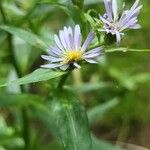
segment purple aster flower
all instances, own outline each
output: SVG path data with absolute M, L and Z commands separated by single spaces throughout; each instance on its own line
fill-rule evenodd
M 100 31 L 104 31 L 113 35 L 116 35 L 117 43 L 119 44 L 121 40 L 121 35 L 124 35 L 123 30 L 128 29 L 139 29 L 141 27 L 138 23 L 138 19 L 137 18 L 141 8 L 142 8 L 142 5 L 139 5 L 140 0 L 136 0 L 134 4 L 133 5 L 130 10 L 124 10 L 124 8 L 123 8 L 122 14 L 118 14 L 118 11 L 117 0 L 104 0 L 106 11 L 106 13 L 102 16 L 100 16 L 101 21 L 104 23 L 103 29 Z
M 97 63 L 97 59 L 101 54 L 102 47 L 98 47 L 91 50 L 87 51 L 87 49 L 89 45 L 92 41 L 94 39 L 95 35 L 93 32 L 90 32 L 82 46 L 82 37 L 79 25 L 76 25 L 74 31 L 73 31 L 71 27 L 64 27 L 64 30 L 60 30 L 59 33 L 59 38 L 56 34 L 55 36 L 54 34 L 55 46 L 49 46 L 48 50 L 48 54 L 50 55 L 42 55 L 42 58 L 48 61 L 49 63 L 45 65 L 40 66 L 46 68 L 60 68 L 61 70 L 65 70 L 72 66 L 76 68 L 80 68 L 79 61 L 84 60 L 90 63 Z

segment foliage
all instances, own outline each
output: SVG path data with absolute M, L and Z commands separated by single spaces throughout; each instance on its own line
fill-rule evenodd
M 144 8 L 141 13 L 140 20 L 142 28 L 136 31 L 128 31 L 119 48 L 114 42 L 110 45 L 105 45 L 104 54 L 96 65 L 87 65 L 83 63 L 83 67 L 79 70 L 74 70 L 68 73 L 60 70 L 39 69 L 43 63 L 40 56 L 41 54 L 45 54 L 49 44 L 53 44 L 53 35 L 65 26 L 79 24 L 81 28 L 84 40 L 91 29 L 97 32 L 96 28 L 101 27 L 101 23 L 98 19 L 98 13 L 103 14 L 103 0 L 19 0 L 12 1 L 4 0 L 0 2 L 0 98 L 0 149 L 9 150 L 19 150 L 23 149 L 34 150 L 62 150 L 121 150 L 121 147 L 111 144 L 111 141 L 116 141 L 127 142 L 133 134 L 135 137 L 139 134 L 131 133 L 132 129 L 137 133 L 139 127 L 150 123 L 149 93 L 150 85 L 150 81 L 149 56 L 150 52 L 149 35 L 149 7 L 150 5 L 148 0 L 143 1 Z M 96 37 L 91 47 L 105 44 L 106 35 L 103 33 L 96 33 Z M 118 2 L 120 12 L 123 1 Z M 103 137 L 105 131 L 110 137 Z M 104 132 L 98 133 L 99 129 L 104 130 Z M 140 145 L 145 145 L 141 142 L 135 144 Z M 128 6 L 132 3 L 126 0 Z M 145 146 L 150 146 L 148 142 Z

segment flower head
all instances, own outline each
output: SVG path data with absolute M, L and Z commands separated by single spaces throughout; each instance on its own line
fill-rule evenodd
M 79 61 L 84 60 L 90 63 L 97 63 L 97 59 L 101 54 L 102 47 L 98 47 L 91 50 L 87 51 L 87 49 L 90 43 L 91 43 L 95 36 L 96 35 L 92 32 L 89 33 L 85 41 L 82 46 L 82 37 L 79 25 L 76 25 L 74 31 L 73 31 L 71 27 L 64 27 L 64 30 L 60 30 L 59 32 L 59 36 L 55 35 L 54 34 L 55 46 L 49 46 L 48 50 L 48 54 L 50 55 L 42 55 L 42 58 L 48 61 L 49 63 L 50 64 L 43 65 L 40 67 L 49 68 L 60 68 L 61 70 L 65 70 L 69 68 L 69 67 L 73 67 L 80 68 Z
M 128 29 L 139 29 L 140 27 L 139 23 L 138 25 L 138 20 L 137 18 L 141 8 L 142 8 L 142 5 L 139 5 L 140 0 L 136 0 L 134 4 L 133 5 L 130 10 L 124 10 L 123 9 L 122 14 L 118 14 L 118 9 L 117 0 L 104 0 L 105 7 L 106 9 L 106 13 L 102 16 L 100 16 L 101 21 L 104 23 L 103 29 L 100 31 L 104 31 L 113 35 L 116 35 L 117 43 L 120 43 L 121 37 L 121 35 L 124 35 L 123 30 Z

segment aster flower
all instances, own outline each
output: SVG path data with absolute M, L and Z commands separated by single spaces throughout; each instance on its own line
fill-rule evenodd
M 95 36 L 96 35 L 92 32 L 89 33 L 85 41 L 82 46 L 82 37 L 79 25 L 76 25 L 74 31 L 73 31 L 71 27 L 64 27 L 64 29 L 59 31 L 59 36 L 55 35 L 54 34 L 55 46 L 49 46 L 48 51 L 48 55 L 42 55 L 41 57 L 49 62 L 48 64 L 40 66 L 46 68 L 60 68 L 61 70 L 65 70 L 69 68 L 70 67 L 80 68 L 79 62 L 82 60 L 84 60 L 89 63 L 97 63 L 97 59 L 101 54 L 102 47 L 98 47 L 91 50 L 87 51 L 87 49 L 90 43 L 91 43 Z
M 139 29 L 141 27 L 138 23 L 138 19 L 137 18 L 141 8 L 142 8 L 142 5 L 139 5 L 140 0 L 136 0 L 134 4 L 133 5 L 130 10 L 124 10 L 124 8 L 125 4 L 124 3 L 122 14 L 118 14 L 118 11 L 117 0 L 104 0 L 105 7 L 106 9 L 106 13 L 102 16 L 100 16 L 101 21 L 104 23 L 103 29 L 100 31 L 104 31 L 108 34 L 116 35 L 117 43 L 119 44 L 121 40 L 121 35 L 124 35 L 123 30 L 128 29 Z

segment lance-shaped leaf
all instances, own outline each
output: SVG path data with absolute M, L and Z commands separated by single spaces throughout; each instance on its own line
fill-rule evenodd
M 72 3 L 82 9 L 84 4 L 84 0 L 72 0 Z
M 53 2 L 48 0 L 44 0 L 38 3 L 40 5 L 45 4 L 49 5 L 48 4 L 53 7 L 55 7 L 62 10 L 65 13 L 76 23 L 74 24 L 79 24 L 82 29 L 83 37 L 86 37 L 87 33 L 87 26 L 86 28 L 87 24 L 85 23 L 87 23 L 84 13 L 80 8 L 75 6 L 69 3 L 71 2 L 67 1 L 63 3 Z
M 85 5 L 91 5 L 98 4 L 98 5 L 104 1 L 102 0 L 85 0 Z
M 4 25 L 0 25 L 0 29 L 5 31 L 11 34 L 20 38 L 26 42 L 33 46 L 40 47 L 38 48 L 45 49 L 46 51 L 47 47 L 47 46 L 43 40 L 36 35 L 32 33 L 27 31 L 20 28 L 9 26 Z
M 92 146 L 93 150 L 124 150 L 122 148 L 116 145 L 113 145 L 103 140 L 101 140 L 97 139 L 93 134 L 92 137 L 92 142 L 93 148 Z
M 119 102 L 120 101 L 116 98 L 113 99 L 109 101 L 94 107 L 88 111 L 88 116 L 90 124 L 94 124 L 92 123 L 96 122 L 102 118 L 105 112 L 106 112 L 117 105 Z
M 54 71 L 46 69 L 38 69 L 36 70 L 30 74 L 27 75 L 23 77 L 16 80 L 12 81 L 9 82 L 1 85 L 0 86 L 1 87 L 7 86 L 13 84 L 22 85 L 32 83 L 43 81 L 49 80 L 55 78 L 56 78 L 65 74 L 65 72 L 58 71 Z
M 43 100 L 45 98 L 40 97 L 36 95 L 28 94 L 14 94 L 6 93 L 2 92 L 4 93 L 0 93 L 0 107 L 16 107 L 21 108 L 21 107 L 30 105 L 36 103 L 36 104 Z
M 87 116 L 85 111 L 83 107 L 80 102 L 67 92 L 61 92 L 63 91 L 57 93 L 58 96 L 53 101 L 48 103 L 45 107 L 46 109 L 42 107 L 36 107 L 32 108 L 34 115 L 38 117 L 49 130 L 51 132 L 56 136 L 62 146 L 64 150 L 90 150 L 92 149 L 90 131 Z
M 54 120 L 55 124 L 56 127 L 59 132 L 58 134 L 61 139 L 63 146 L 65 150 L 91 150 L 91 139 L 90 135 L 89 126 L 87 118 L 86 113 L 83 107 L 79 102 L 78 100 L 72 97 L 72 95 L 65 92 L 62 96 L 62 93 L 60 98 L 59 96 L 59 99 L 56 99 L 53 104 L 50 104 L 50 110 L 54 111 L 51 113 Z

